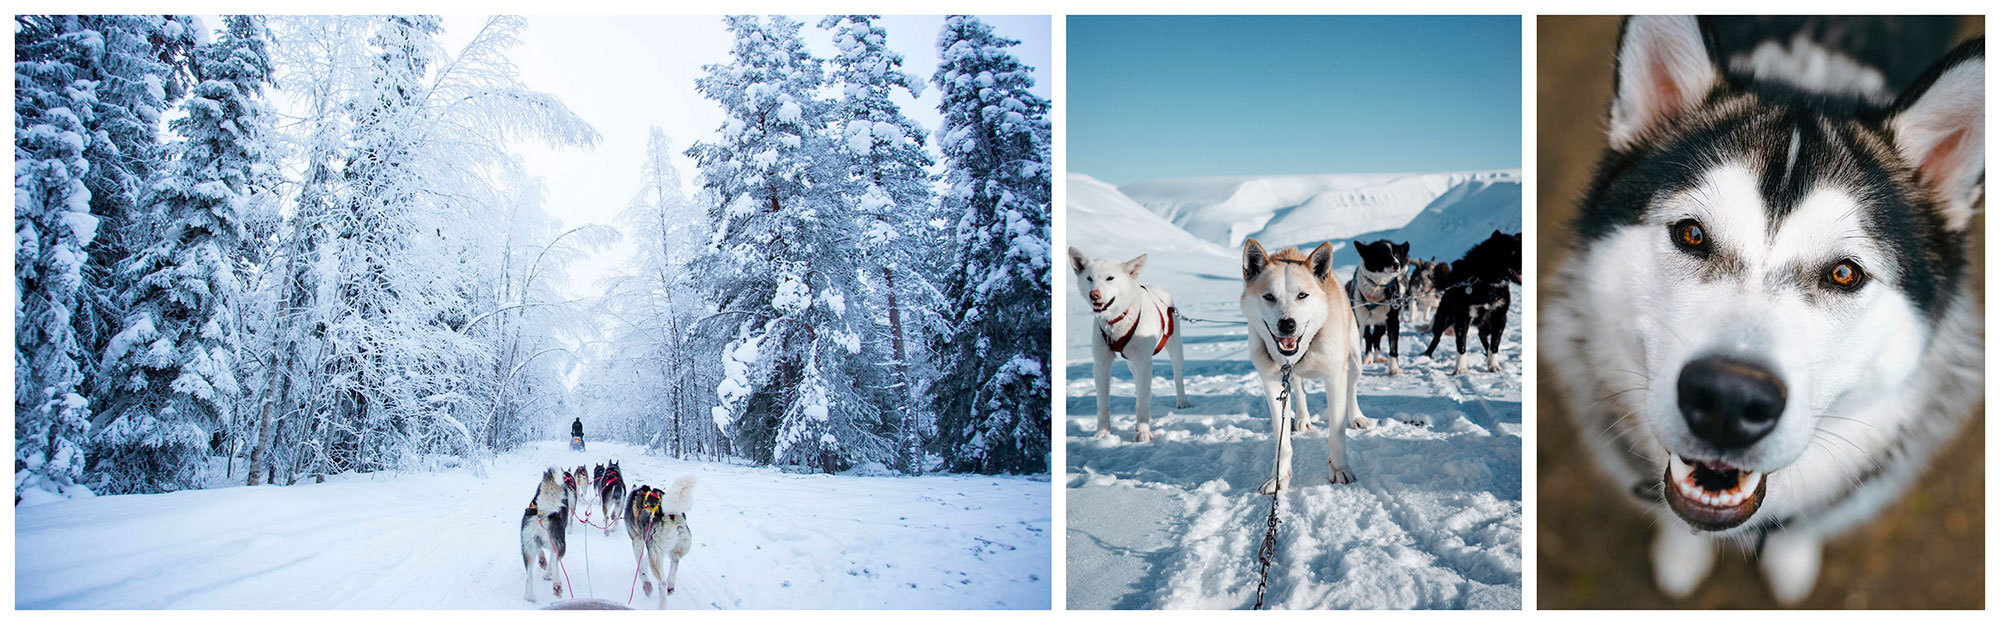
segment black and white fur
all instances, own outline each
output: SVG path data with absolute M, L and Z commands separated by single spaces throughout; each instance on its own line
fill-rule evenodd
M 627 499 L 627 488 L 618 461 L 612 459 L 607 466 L 603 466 L 595 483 L 601 510 L 603 514 L 605 535 L 610 535 L 614 514 L 614 507 Z
M 1669 595 L 1687 595 L 1708 574 L 1719 542 L 1754 550 L 1774 598 L 1789 605 L 1808 597 L 1818 575 L 1823 541 L 1869 520 L 1906 490 L 1941 443 L 1958 432 L 1981 396 L 1983 329 L 1966 257 L 1973 218 L 1983 202 L 1983 39 L 1943 52 L 1949 41 L 1905 38 L 1885 47 L 1942 57 L 1915 81 L 1891 83 L 1892 72 L 1869 72 L 1868 46 L 1834 48 L 1809 36 L 1775 36 L 1773 46 L 1805 61 L 1778 56 L 1725 58 L 1720 49 L 1773 49 L 1755 42 L 1722 42 L 1715 22 L 1685 17 L 1634 17 L 1621 30 L 1607 152 L 1580 208 L 1574 248 L 1550 294 L 1541 342 L 1567 406 L 1600 466 L 1659 526 L 1651 551 L 1656 583 Z
M 1433 259 L 1411 259 L 1405 281 L 1408 288 L 1407 304 L 1403 309 L 1405 322 L 1414 324 L 1425 323 L 1435 315 L 1436 308 L 1441 296 L 1438 288 L 1444 284 L 1441 280 L 1448 274 L 1448 263 L 1439 263 Z
M 1463 258 L 1450 264 L 1450 273 L 1444 279 L 1436 314 L 1430 326 L 1432 338 L 1423 356 L 1430 357 L 1444 333 L 1449 329 L 1454 333 L 1457 355 L 1453 375 L 1466 374 L 1466 345 L 1468 326 L 1478 329 L 1482 346 L 1485 350 L 1488 371 L 1500 372 L 1498 354 L 1511 301 L 1509 282 L 1520 283 L 1521 253 L 1521 236 L 1504 234 L 1495 229 L 1488 239 L 1468 250 Z
M 525 599 L 530 602 L 536 602 L 534 573 L 538 565 L 543 571 L 542 579 L 552 581 L 554 597 L 560 598 L 563 593 L 563 579 L 558 577 L 566 550 L 566 534 L 567 524 L 572 512 L 570 496 L 558 475 L 559 469 L 551 467 L 545 470 L 529 506 L 525 509 L 520 522 L 521 551 L 526 575 Z
M 1405 275 L 1408 262 L 1409 243 L 1394 243 L 1385 239 L 1371 243 L 1353 242 L 1354 248 L 1360 258 L 1353 277 L 1346 285 L 1347 295 L 1352 304 L 1364 339 L 1363 364 L 1383 359 L 1381 343 L 1386 335 L 1388 345 L 1387 360 L 1389 376 L 1400 374 L 1398 345 L 1400 334 L 1401 314 L 1407 302 L 1408 292 Z
M 667 596 L 675 591 L 679 562 L 693 546 L 687 516 L 696 479 L 691 475 L 683 475 L 664 491 L 642 485 L 628 496 L 624 523 L 632 542 L 635 560 L 644 592 L 650 596 L 654 590 L 654 580 L 663 580 L 658 605 L 664 610 Z M 663 557 L 668 560 L 666 574 L 662 577 Z
M 1097 390 L 1098 426 L 1095 438 L 1111 437 L 1110 410 L 1110 375 L 1113 362 L 1119 355 L 1126 359 L 1135 383 L 1137 423 L 1135 441 L 1151 442 L 1150 406 L 1154 356 L 1163 348 L 1170 356 L 1175 385 L 1177 410 L 1190 407 L 1184 388 L 1182 338 L 1171 295 L 1163 289 L 1138 284 L 1138 276 L 1146 261 L 1146 254 L 1122 263 L 1107 259 L 1092 259 L 1072 245 L 1068 250 L 1077 289 L 1093 310 L 1092 350 L 1094 361 L 1093 371 Z M 1126 340 L 1121 349 L 1113 350 L 1113 342 Z

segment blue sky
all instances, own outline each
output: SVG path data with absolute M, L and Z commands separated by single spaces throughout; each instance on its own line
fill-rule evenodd
M 1067 168 L 1115 184 L 1176 177 L 1313 173 L 1420 172 L 1513 168 L 1521 166 L 1521 66 L 1520 17 L 1514 16 L 1071 16 L 1067 22 Z

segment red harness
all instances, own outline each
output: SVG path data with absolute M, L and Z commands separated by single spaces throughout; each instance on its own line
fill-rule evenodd
M 1110 336 L 1108 332 L 1103 334 L 1112 352 L 1122 355 L 1123 350 L 1133 336 L 1144 315 L 1140 315 L 1123 335 L 1114 340 Z M 1169 306 L 1163 316 L 1166 329 L 1152 353 L 1156 355 L 1160 352 L 1176 330 L 1175 320 L 1177 308 Z M 1114 326 L 1138 307 L 1128 309 L 1108 323 L 1107 327 Z M 1156 302 L 1155 308 L 1158 315 L 1159 309 Z

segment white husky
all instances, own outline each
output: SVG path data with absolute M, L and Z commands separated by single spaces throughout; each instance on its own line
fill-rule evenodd
M 1360 330 L 1338 277 L 1331 271 L 1333 245 L 1324 242 L 1308 256 L 1291 247 L 1271 255 L 1253 238 L 1246 243 L 1242 269 L 1246 286 L 1239 302 L 1249 327 L 1251 359 L 1265 390 L 1273 420 L 1273 432 L 1278 438 L 1278 473 L 1261 488 L 1265 494 L 1289 488 L 1292 471 L 1291 433 L 1311 427 L 1301 380 L 1308 377 L 1321 379 L 1326 386 L 1329 457 L 1329 481 L 1338 485 L 1355 481 L 1345 453 L 1346 435 L 1343 423 L 1359 429 L 1374 425 L 1358 408 L 1357 387 L 1361 371 Z M 1287 393 L 1290 414 L 1280 404 L 1280 393 Z M 1289 390 L 1284 385 L 1284 367 L 1290 367 Z
M 1935 448 L 1956 434 L 1980 397 L 1982 330 L 1966 249 L 1983 189 L 1983 42 L 1967 42 L 1901 91 L 1826 89 L 1834 68 L 1812 78 L 1760 63 L 1724 63 L 1713 22 L 1686 17 L 1635 17 L 1621 31 L 1607 154 L 1576 221 L 1577 243 L 1556 286 L 1544 291 L 1553 305 L 1543 321 L 1541 345 L 1590 450 L 1621 492 L 1631 492 L 1660 528 L 1651 549 L 1656 582 L 1668 595 L 1687 595 L 1709 573 L 1718 542 L 1754 550 L 1775 599 L 1790 605 L 1807 597 L 1819 573 L 1823 541 L 1871 518 L 1916 479 Z M 1948 42 L 1902 42 L 1895 49 Z
M 1097 398 L 1098 429 L 1095 436 L 1101 438 L 1111 436 L 1109 396 L 1111 366 L 1115 356 L 1122 355 L 1127 359 L 1136 387 L 1137 442 L 1149 442 L 1152 438 L 1150 419 L 1152 358 L 1164 349 L 1170 354 L 1177 398 L 1176 408 L 1189 408 L 1184 389 L 1182 343 L 1171 295 L 1162 289 L 1140 285 L 1137 278 L 1147 258 L 1144 254 L 1124 263 L 1103 259 L 1093 260 L 1074 246 L 1068 250 L 1078 290 L 1089 302 L 1095 315 L 1092 342 Z

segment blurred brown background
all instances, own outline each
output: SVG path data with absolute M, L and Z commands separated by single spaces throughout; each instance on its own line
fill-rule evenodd
M 1776 608 L 1752 559 L 1734 548 L 1720 551 L 1716 568 L 1689 598 L 1678 602 L 1660 593 L 1652 583 L 1648 553 L 1653 524 L 1622 500 L 1622 491 L 1604 481 L 1589 461 L 1548 377 L 1538 383 L 1538 605 L 1540 609 Z M 1958 439 L 1937 456 L 1917 485 L 1873 522 L 1827 544 L 1822 572 L 1805 608 L 1982 608 L 1984 583 L 1984 417 L 1976 417 Z M 1564 259 L 1569 223 L 1603 145 L 1619 18 L 1543 16 L 1538 21 L 1537 85 L 1539 276 L 1545 282 Z M 1983 18 L 1969 16 L 1960 30 L 1967 36 L 1983 33 Z M 1973 267 L 1984 268 L 1982 240 L 1972 250 Z M 1975 269 L 1975 282 L 1983 300 L 1983 269 Z M 1984 216 L 1973 227 L 1984 232 Z

